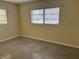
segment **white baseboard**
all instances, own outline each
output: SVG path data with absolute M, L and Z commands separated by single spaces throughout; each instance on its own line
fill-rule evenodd
M 65 43 L 52 41 L 39 38 L 35 37 L 33 37 L 27 36 L 21 35 L 20 36 L 30 38 L 39 40 L 48 42 L 58 44 L 71 47 L 75 48 L 79 48 L 79 46 L 69 44 Z M 18 36 L 20 35 L 16 35 L 2 40 L 0 40 L 0 42 L 2 42 L 13 39 L 13 38 L 20 37 Z
M 52 41 L 39 38 L 35 37 L 31 37 L 22 35 L 20 36 L 25 37 L 35 39 L 44 41 L 52 43 L 58 44 L 66 46 L 75 48 L 79 48 L 79 46 L 69 44 L 65 43 Z
M 4 39 L 0 40 L 0 42 L 2 42 L 13 39 L 14 38 L 19 37 L 19 35 L 17 35 Z

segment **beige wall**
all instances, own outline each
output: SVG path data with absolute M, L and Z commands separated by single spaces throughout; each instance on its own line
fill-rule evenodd
M 18 13 L 17 9 L 18 11 L 17 6 L 17 5 L 12 4 L 4 2 L 1 2 L 0 0 L 0 8 L 6 8 L 7 10 L 8 21 L 7 19 L 8 23 L 9 24 L 4 25 L 0 25 L 0 41 L 4 39 L 18 35 L 18 14 L 16 13 Z
M 42 1 L 32 2 L 30 3 L 20 4 L 19 8 L 18 7 L 16 4 L 13 4 L 4 2 L 0 2 L 0 8 L 5 8 L 7 9 L 8 23 L 7 25 L 0 25 L 0 40 L 1 40 L 11 37 L 21 34 L 19 35 L 22 35 L 30 37 L 35 37 L 45 39 L 51 41 L 59 42 L 64 43 L 70 44 L 73 45 L 78 45 L 79 47 L 79 7 L 78 7 L 79 5 L 78 0 L 57 0 L 59 1 L 55 0 L 51 0 L 47 1 L 49 0 L 45 1 L 44 0 Z M 59 5 L 61 7 L 60 18 L 60 24 L 58 25 L 35 25 L 31 23 L 31 9 L 45 7 L 53 6 L 54 5 Z M 19 22 L 20 19 L 20 24 Z M 17 9 L 21 9 L 19 10 Z M 20 30 L 19 28 L 20 26 Z
M 78 4 L 79 1 L 77 0 L 54 0 L 56 1 L 52 0 L 48 0 L 46 1 L 41 1 L 29 3 L 21 4 L 19 8 L 20 8 L 20 24 L 21 28 L 20 26 L 21 32 L 21 34 L 25 36 L 34 37 L 45 39 L 51 41 L 60 42 L 69 44 L 74 45 L 78 45 L 79 47 L 79 2 Z M 30 15 L 31 9 L 43 7 L 53 6 L 56 2 L 57 5 L 60 5 L 61 9 L 60 16 L 60 24 L 58 25 L 36 25 L 32 24 L 30 20 L 31 20 L 31 15 L 30 17 L 31 13 Z

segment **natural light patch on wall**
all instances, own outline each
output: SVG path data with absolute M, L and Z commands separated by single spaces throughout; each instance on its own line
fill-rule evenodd
M 7 24 L 7 16 L 6 9 L 0 9 L 0 24 Z

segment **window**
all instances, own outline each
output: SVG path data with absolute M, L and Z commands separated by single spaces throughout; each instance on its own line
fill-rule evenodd
M 32 23 L 43 24 L 43 9 L 39 9 L 37 10 L 33 10 L 32 13 Z
M 6 9 L 0 9 L 0 24 L 7 24 L 7 18 Z
M 37 24 L 59 24 L 59 7 L 54 7 L 56 8 L 48 8 L 40 9 L 32 10 L 31 15 L 31 19 L 32 23 Z

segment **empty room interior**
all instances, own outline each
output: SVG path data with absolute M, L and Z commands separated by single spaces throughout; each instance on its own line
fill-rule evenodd
M 79 59 L 79 0 L 0 0 L 0 59 Z

